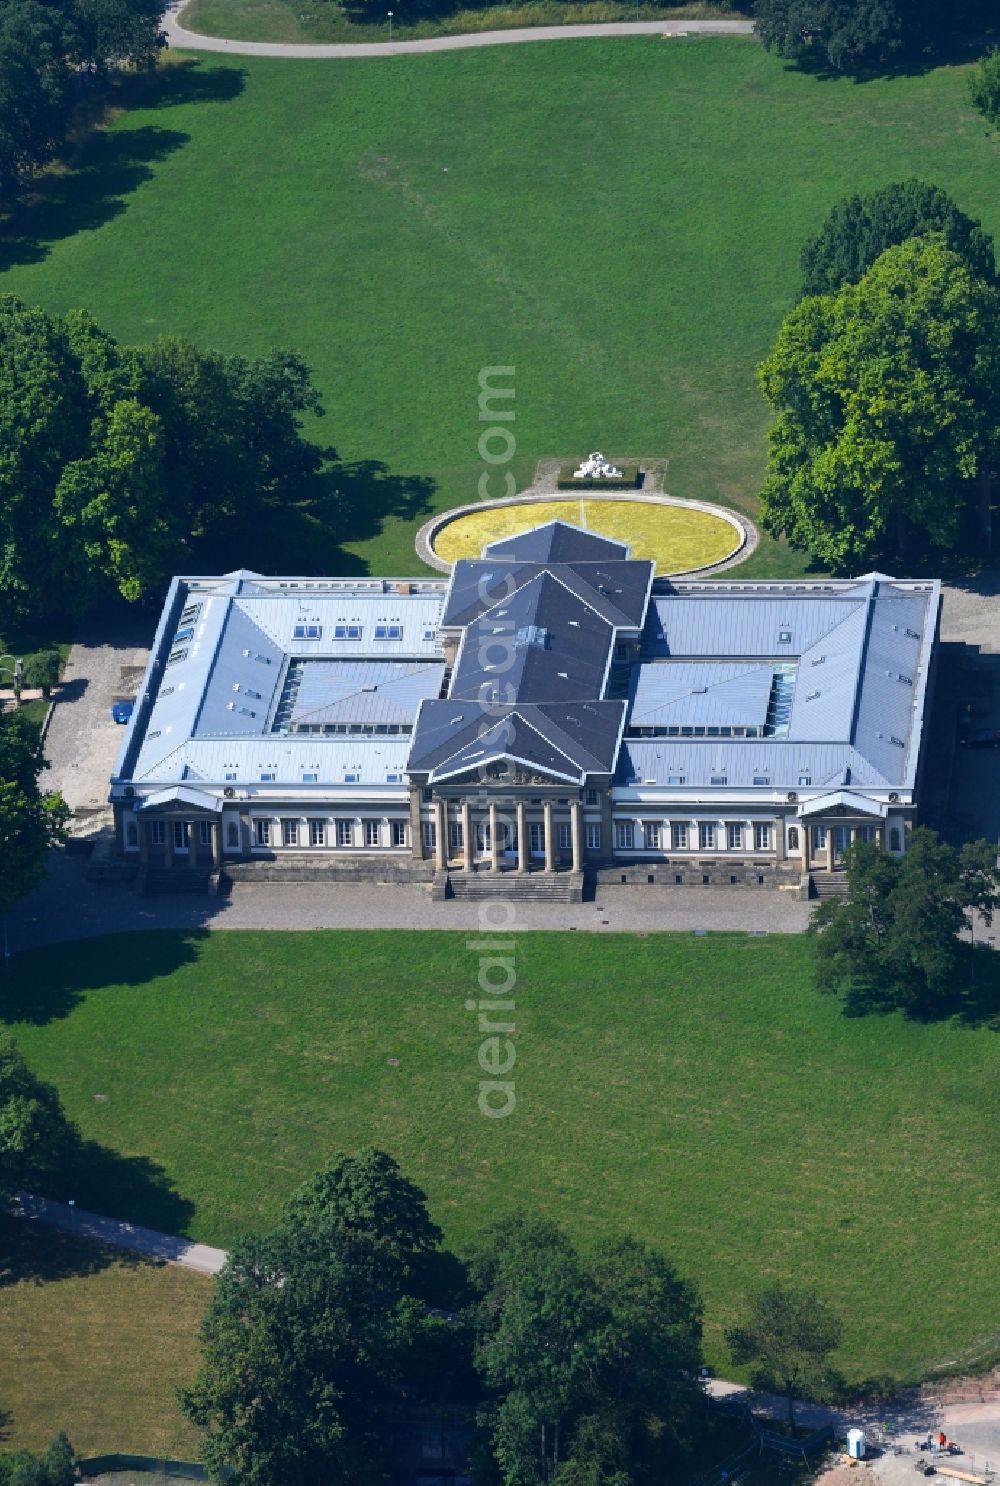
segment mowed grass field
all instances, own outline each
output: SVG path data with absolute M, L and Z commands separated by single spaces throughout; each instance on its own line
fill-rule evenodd
M 766 411 L 753 377 L 797 291 L 799 246 L 842 195 L 915 174 L 938 183 L 1000 235 L 1000 139 L 969 106 L 964 68 L 862 83 L 800 74 L 747 38 L 638 38 L 553 42 L 434 55 L 334 62 L 212 56 L 168 69 L 146 106 L 130 109 L 55 183 L 6 249 L 0 287 L 59 310 L 82 304 L 126 341 L 177 331 L 219 349 L 257 354 L 276 344 L 296 347 L 314 368 L 329 414 L 314 431 L 350 462 L 380 461 L 385 472 L 355 467 L 342 479 L 344 552 L 321 525 L 285 553 L 271 531 L 219 554 L 226 564 L 367 568 L 376 573 L 414 571 L 413 533 L 430 512 L 476 498 L 480 474 L 479 370 L 513 366 L 516 454 L 488 489 L 502 495 L 507 467 L 526 486 L 539 456 L 574 458 L 594 448 L 640 449 L 669 459 L 665 490 L 753 509 L 765 458 Z M 802 559 L 766 541 L 741 571 L 747 575 L 801 572 Z
M 199 1360 L 198 1327 L 213 1292 L 210 1278 L 178 1267 L 142 1261 L 29 1224 L 5 1224 L 2 1236 L 4 1262 L 23 1276 L 15 1283 L 6 1276 L 0 1288 L 0 1393 L 4 1409 L 3 1448 L 42 1449 L 59 1429 L 66 1429 L 78 1453 L 85 1456 L 115 1450 L 198 1459 L 200 1432 L 181 1415 L 174 1390 L 192 1380 Z
M 720 1336 L 747 1291 L 773 1278 L 813 1286 L 837 1304 L 847 1323 L 844 1363 L 856 1374 L 888 1369 L 901 1375 L 950 1358 L 996 1327 L 996 1255 L 1000 1241 L 997 1034 L 948 1024 L 920 1026 L 895 1017 L 850 1020 L 810 986 L 807 942 L 801 936 L 524 934 L 516 938 L 516 1109 L 508 1119 L 490 1120 L 478 1113 L 478 1019 L 465 1003 L 477 995 L 478 953 L 455 933 L 150 933 L 73 944 L 16 958 L 0 1004 L 33 1068 L 57 1084 L 69 1112 L 106 1154 L 86 1163 L 72 1196 L 81 1204 L 225 1244 L 241 1231 L 269 1224 L 294 1188 L 332 1154 L 371 1142 L 390 1150 L 425 1188 L 449 1243 L 463 1250 L 493 1218 L 518 1206 L 557 1219 L 585 1246 L 600 1236 L 628 1230 L 666 1249 L 705 1293 L 710 1355 L 725 1366 Z

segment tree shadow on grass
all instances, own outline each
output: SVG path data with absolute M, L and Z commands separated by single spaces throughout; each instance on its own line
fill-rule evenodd
M 335 457 L 333 450 L 324 450 L 328 466 L 316 481 L 313 492 L 296 505 L 266 508 L 258 521 L 239 535 L 227 531 L 221 539 L 201 544 L 192 554 L 191 572 L 218 572 L 244 567 L 267 574 L 284 573 L 305 576 L 351 576 L 368 574 L 368 563 L 344 549 L 344 544 L 367 541 L 379 536 L 389 516 L 408 522 L 430 513 L 435 481 L 425 476 L 392 474 L 386 464 L 377 460 L 362 460 L 341 464 L 329 464 Z
M 208 930 L 150 930 L 141 932 L 73 941 L 12 956 L 6 972 L 0 972 L 0 1023 L 42 1025 L 67 1016 L 79 1005 L 87 991 L 100 990 L 110 985 L 139 987 L 172 974 L 177 969 L 198 962 L 201 944 L 207 940 Z M 216 900 L 206 899 L 206 914 L 214 908 Z
M 189 134 L 149 123 L 132 128 L 105 129 L 94 126 L 62 166 L 54 168 L 42 175 L 32 198 L 6 222 L 0 222 L 0 272 L 13 266 L 36 263 L 46 258 L 55 242 L 101 227 L 126 210 L 126 198 L 155 175 L 155 166 L 189 141 Z M 133 78 L 112 91 L 110 103 L 156 109 L 181 104 L 231 100 L 242 91 L 245 73 L 239 68 L 208 67 L 194 61 L 163 67 L 149 77 Z
M 845 78 L 859 84 L 922 76 L 941 68 L 965 65 L 978 59 L 996 42 L 996 35 L 985 33 L 981 28 L 973 32 L 941 38 L 933 46 L 910 52 L 902 51 L 880 63 L 842 70 L 833 67 L 818 48 L 808 46 L 799 57 L 786 59 L 785 70 L 801 73 L 825 82 Z
M 171 1177 L 157 1162 L 145 1156 L 127 1156 L 94 1141 L 87 1140 L 82 1142 L 74 1156 L 71 1167 L 59 1181 L 63 1191 L 42 1193 L 65 1201 L 71 1196 L 78 1207 L 106 1216 L 152 1228 L 167 1234 L 185 1234 L 195 1211 L 195 1204 L 178 1193 Z

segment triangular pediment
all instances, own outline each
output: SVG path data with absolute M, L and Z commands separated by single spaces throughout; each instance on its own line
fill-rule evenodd
M 567 781 L 578 782 L 575 775 L 543 770 L 536 764 L 507 755 L 502 755 L 491 759 L 474 769 L 461 770 L 453 774 L 447 773 L 447 766 L 442 770 L 435 770 L 433 777 L 436 782 L 463 787 L 493 787 L 554 784 L 565 786 Z
M 880 801 L 847 789 L 843 789 L 819 796 L 800 804 L 797 815 L 812 820 L 852 818 L 866 818 L 874 820 L 884 820 L 887 813 L 887 805 Z

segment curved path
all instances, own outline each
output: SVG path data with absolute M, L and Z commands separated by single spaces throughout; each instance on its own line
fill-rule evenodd
M 754 29 L 751 21 L 674 20 L 553 26 L 490 31 L 440 37 L 417 41 L 342 43 L 295 43 L 257 42 L 208 36 L 185 29 L 178 20 L 184 8 L 183 0 L 174 0 L 163 16 L 163 28 L 170 46 L 178 49 L 290 58 L 360 58 L 444 51 L 524 42 L 607 36 L 650 35 L 672 36 L 695 33 L 750 35 Z

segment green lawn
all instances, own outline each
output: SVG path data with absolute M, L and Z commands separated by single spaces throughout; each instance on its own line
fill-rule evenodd
M 200 1432 L 181 1415 L 174 1390 L 192 1380 L 199 1356 L 198 1329 L 213 1288 L 210 1278 L 178 1267 L 154 1264 L 24 1223 L 5 1223 L 0 1234 L 4 1264 L 0 1293 L 0 1391 L 4 1413 L 2 1448 L 42 1449 L 60 1429 L 65 1429 L 80 1455 L 117 1450 L 198 1459 Z
M 517 1205 L 560 1219 L 582 1243 L 625 1228 L 664 1246 L 705 1291 L 713 1357 L 720 1362 L 719 1332 L 747 1288 L 774 1277 L 814 1284 L 843 1310 L 849 1327 L 845 1358 L 854 1369 L 906 1371 L 948 1358 L 995 1327 L 999 1163 L 996 1034 L 946 1024 L 923 1027 L 894 1017 L 849 1020 L 810 987 L 803 937 L 521 935 L 516 949 L 517 1108 L 509 1119 L 487 1120 L 477 1110 L 479 1033 L 465 999 L 476 994 L 478 960 L 459 933 L 184 933 L 162 932 L 82 942 L 16 959 L 1 1003 L 33 1068 L 57 1083 L 69 1111 L 104 1152 L 87 1159 L 73 1194 L 80 1203 L 224 1243 L 243 1229 L 269 1223 L 288 1194 L 328 1155 L 372 1141 L 392 1151 L 424 1186 L 451 1243 L 463 1247 L 495 1216 Z
M 1000 235 L 1000 140 L 969 107 L 962 68 L 866 83 L 804 75 L 744 38 L 590 40 L 339 63 L 215 56 L 169 70 L 146 107 L 126 111 L 28 217 L 0 285 L 56 309 L 83 304 L 126 340 L 180 331 L 203 343 L 257 354 L 276 342 L 298 347 L 314 367 L 330 413 L 318 431 L 350 462 L 381 461 L 384 474 L 356 467 L 340 481 L 347 553 L 317 524 L 304 544 L 300 525 L 227 547 L 224 562 L 413 572 L 412 533 L 430 511 L 474 498 L 479 474 L 478 370 L 491 364 L 516 366 L 515 476 L 526 482 L 540 456 L 569 458 L 597 447 L 665 455 L 668 492 L 734 504 L 752 512 L 763 463 L 766 412 L 753 375 L 796 291 L 799 244 L 842 194 L 916 173 L 941 184 Z M 766 542 L 742 570 L 746 575 L 801 572 L 801 559 Z

